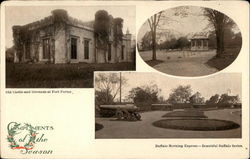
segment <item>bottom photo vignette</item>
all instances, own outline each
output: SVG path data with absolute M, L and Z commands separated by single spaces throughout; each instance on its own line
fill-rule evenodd
M 242 138 L 242 105 L 241 100 L 242 96 L 241 87 L 241 73 L 223 73 L 205 78 L 191 79 L 181 79 L 164 76 L 158 73 L 130 72 L 96 72 L 94 77 L 95 81 L 95 139 L 143 138 L 147 139 L 154 138 Z

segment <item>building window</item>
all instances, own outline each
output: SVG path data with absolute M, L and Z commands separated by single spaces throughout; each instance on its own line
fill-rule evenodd
M 124 60 L 124 50 L 125 46 L 123 45 L 122 44 L 121 55 L 121 59 Z
M 71 38 L 71 59 L 77 59 L 77 39 L 75 38 Z
M 85 39 L 84 40 L 84 59 L 89 59 L 89 40 Z
M 112 60 L 111 59 L 111 50 L 112 44 L 108 44 L 108 61 Z
M 47 39 L 43 39 L 43 59 L 49 59 L 50 55 L 50 42 L 49 38 L 45 38 Z

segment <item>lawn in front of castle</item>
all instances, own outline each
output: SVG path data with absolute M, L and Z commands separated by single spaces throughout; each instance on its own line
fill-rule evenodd
M 131 62 L 123 62 L 121 63 L 116 63 L 112 64 L 106 63 L 98 64 L 94 63 L 90 64 L 85 63 L 69 64 L 37 64 L 15 63 L 6 63 L 6 88 L 93 88 L 93 79 L 94 71 L 114 71 L 135 70 L 135 64 Z

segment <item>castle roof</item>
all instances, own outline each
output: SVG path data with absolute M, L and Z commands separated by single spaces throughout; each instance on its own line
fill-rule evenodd
M 54 23 L 55 18 L 53 16 L 53 12 L 56 11 L 58 10 L 54 10 L 54 11 L 52 11 L 52 15 L 46 17 L 40 20 L 21 26 L 23 27 L 27 27 L 28 30 L 33 30 L 41 28 L 46 26 L 51 25 Z M 69 17 L 67 13 L 65 10 L 66 15 L 65 13 L 66 18 L 64 20 L 66 21 L 63 21 L 67 24 L 83 28 L 89 30 L 93 31 L 93 29 L 94 21 L 89 21 L 85 22 L 78 19 L 74 18 L 70 16 Z M 62 11 L 61 9 L 60 11 Z
M 13 26 L 13 30 L 15 27 L 16 29 L 21 28 L 27 28 L 27 30 L 34 30 L 45 27 L 51 25 L 52 25 L 56 22 L 64 22 L 65 24 L 81 28 L 85 29 L 89 31 L 94 31 L 94 20 L 90 21 L 83 21 L 76 18 L 74 18 L 68 15 L 67 11 L 62 9 L 57 9 L 50 12 L 53 14 L 42 19 L 22 26 Z M 129 32 L 127 29 L 127 34 L 129 34 Z

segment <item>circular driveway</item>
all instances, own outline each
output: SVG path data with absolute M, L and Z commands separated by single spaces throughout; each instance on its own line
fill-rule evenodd
M 236 129 L 219 131 L 196 131 L 178 130 L 159 128 L 152 125 L 152 123 L 158 120 L 163 119 L 167 119 L 161 116 L 165 115 L 168 111 L 153 111 L 141 113 L 142 119 L 141 121 L 137 121 L 133 122 L 129 121 L 118 121 L 113 118 L 96 118 L 96 123 L 103 124 L 104 128 L 100 130 L 95 132 L 95 136 L 98 140 L 98 138 L 241 138 L 241 127 Z M 235 109 L 223 109 L 225 110 L 220 110 L 206 111 L 204 112 L 206 116 L 210 119 L 216 119 L 227 120 L 235 122 L 241 125 L 241 116 L 230 113 L 233 111 L 238 111 Z

